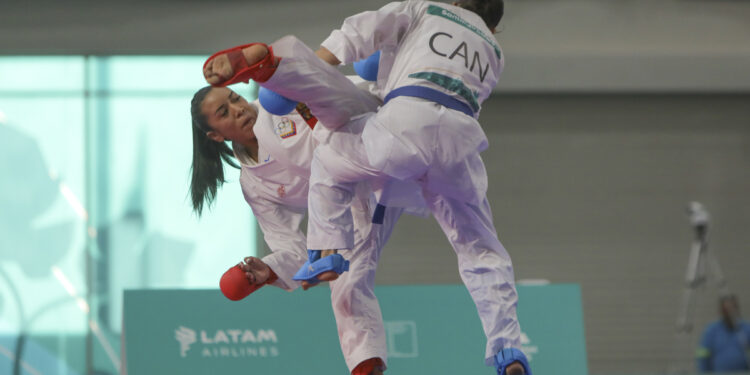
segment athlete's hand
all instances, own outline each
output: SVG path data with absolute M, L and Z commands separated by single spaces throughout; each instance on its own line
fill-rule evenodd
M 248 280 L 252 284 L 262 284 L 266 282 L 270 276 L 271 272 L 271 268 L 260 259 L 255 257 L 246 257 L 239 265 Z
M 226 54 L 222 54 L 208 61 L 208 62 L 205 66 L 203 72 L 205 78 L 208 83 L 212 85 L 220 84 L 233 76 L 234 74 L 229 58 Z

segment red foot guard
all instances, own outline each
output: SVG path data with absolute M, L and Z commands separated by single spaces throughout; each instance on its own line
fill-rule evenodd
M 206 67 L 212 60 L 221 55 L 226 54 L 232 67 L 233 75 L 221 82 L 212 85 L 222 87 L 240 82 L 248 82 L 250 78 L 257 82 L 266 82 L 273 74 L 281 59 L 274 56 L 272 48 L 262 43 L 251 43 L 220 51 L 214 54 L 207 59 L 203 67 L 205 72 Z M 242 50 L 253 45 L 261 45 L 267 48 L 268 53 L 258 61 L 249 65 Z
M 369 375 L 373 374 L 376 369 L 382 373 L 383 368 L 384 364 L 380 358 L 371 358 L 362 362 L 352 371 L 351 375 Z

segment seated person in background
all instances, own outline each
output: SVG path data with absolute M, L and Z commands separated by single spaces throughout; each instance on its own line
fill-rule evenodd
M 721 319 L 708 325 L 703 334 L 697 353 L 698 368 L 701 373 L 714 372 L 727 372 L 746 371 L 750 369 L 750 323 L 740 319 L 738 299 L 735 295 L 727 295 L 720 298 L 719 305 Z

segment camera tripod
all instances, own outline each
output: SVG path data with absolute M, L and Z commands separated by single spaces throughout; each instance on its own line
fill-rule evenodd
M 691 249 L 686 274 L 682 302 L 677 321 L 675 339 L 674 351 L 672 363 L 668 370 L 668 374 L 686 374 L 695 372 L 694 360 L 686 361 L 686 356 L 695 352 L 696 344 L 693 339 L 694 326 L 695 320 L 696 291 L 711 282 L 716 288 L 721 297 L 730 295 L 730 291 L 720 265 L 713 252 L 708 249 L 708 227 L 710 215 L 700 202 L 691 202 L 688 206 L 688 215 L 695 234 Z

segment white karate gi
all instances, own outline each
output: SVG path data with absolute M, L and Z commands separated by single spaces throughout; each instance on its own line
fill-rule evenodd
M 305 235 L 300 226 L 306 212 L 310 167 L 313 151 L 317 144 L 312 131 L 302 117 L 295 111 L 285 116 L 276 116 L 267 112 L 256 102 L 258 114 L 254 129 L 259 144 L 258 163 L 251 159 L 241 145 L 233 144 L 234 153 L 241 165 L 241 187 L 246 200 L 250 205 L 263 232 L 264 238 L 272 253 L 262 258 L 273 270 L 279 278 L 272 285 L 291 291 L 299 285 L 291 278 L 307 259 Z M 360 184 L 351 208 L 354 224 L 355 247 L 358 251 L 344 254 L 351 263 L 350 268 L 357 271 L 346 273 L 330 283 L 332 303 L 343 354 L 350 371 L 365 359 L 378 357 L 387 362 L 387 351 L 381 311 L 373 290 L 376 267 L 382 248 L 402 211 L 396 210 L 388 214 L 383 225 L 374 226 L 369 222 L 372 212 L 371 193 L 366 184 Z
M 476 120 L 482 101 L 487 98 L 496 84 L 503 67 L 502 51 L 481 18 L 472 12 L 448 4 L 422 1 L 390 3 L 378 11 L 366 12 L 351 17 L 322 44 L 344 63 L 360 60 L 380 49 L 381 55 L 378 83 L 384 94 L 402 86 L 417 85 L 435 89 L 463 102 L 474 110 L 474 117 L 421 98 L 401 96 L 391 100 L 375 113 L 343 122 L 343 118 L 354 116 L 356 110 L 343 111 L 335 118 L 335 107 L 344 109 L 357 105 L 356 93 L 337 71 L 316 58 L 314 53 L 293 37 L 285 37 L 273 44 L 274 53 L 282 59 L 274 75 L 262 85 L 292 99 L 306 103 L 314 114 L 325 113 L 334 119 L 325 125 L 338 132 L 350 134 L 350 141 L 338 148 L 322 147 L 316 149 L 312 167 L 308 232 L 308 247 L 312 249 L 352 249 L 352 220 L 348 208 L 356 182 L 367 180 L 381 186 L 397 181 L 418 181 L 427 204 L 457 253 L 460 275 L 475 302 L 487 339 L 485 363 L 493 366 L 495 355 L 505 347 L 520 347 L 520 328 L 516 314 L 517 297 L 511 259 L 497 237 L 486 195 L 487 185 L 486 171 L 479 153 L 487 147 L 487 138 Z M 391 205 L 388 196 L 380 201 Z

